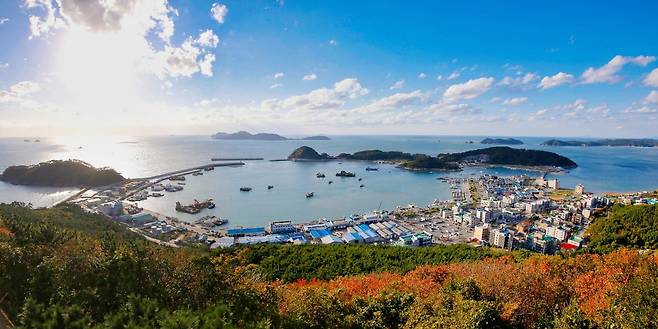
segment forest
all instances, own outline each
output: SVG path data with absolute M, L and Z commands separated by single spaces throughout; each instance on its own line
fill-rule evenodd
M 374 246 L 258 246 L 212 251 L 202 248 L 168 248 L 151 243 L 99 215 L 89 214 L 74 206 L 67 205 L 49 209 L 33 209 L 22 204 L 0 205 L 0 308 L 6 316 L 2 321 L 11 321 L 17 328 L 655 328 L 658 321 L 658 258 L 653 251 L 638 250 L 647 246 L 630 238 L 620 240 L 606 249 L 594 249 L 589 252 L 551 256 L 458 246 L 440 246 L 424 248 L 409 248 Z M 624 215 L 623 221 L 655 221 L 656 206 L 627 206 L 613 209 L 609 217 L 598 219 L 595 224 Z M 598 232 L 617 232 L 617 228 L 596 231 L 592 226 L 592 244 Z M 605 246 L 609 239 L 602 239 L 595 246 Z

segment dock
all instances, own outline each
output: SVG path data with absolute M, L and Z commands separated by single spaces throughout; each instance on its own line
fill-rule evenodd
M 257 161 L 264 160 L 264 158 L 261 158 L 255 157 L 253 158 L 211 158 L 211 161 Z

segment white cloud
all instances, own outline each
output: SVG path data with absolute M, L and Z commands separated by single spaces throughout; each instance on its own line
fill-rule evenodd
M 353 112 L 362 113 L 371 113 L 380 111 L 385 110 L 391 110 L 403 108 L 407 107 L 427 98 L 427 96 L 419 90 L 408 93 L 398 93 L 382 98 L 371 103 L 367 105 L 354 109 Z
M 502 104 L 505 105 L 515 106 L 523 104 L 527 102 L 528 101 L 528 97 L 516 97 L 512 98 L 504 100 Z
M 201 54 L 201 49 L 193 45 L 193 40 L 189 38 L 179 47 L 165 46 L 164 50 L 154 54 L 152 70 L 160 77 L 163 78 L 166 76 L 177 77 L 190 77 L 194 74 L 201 71 L 201 65 L 204 64 L 204 74 L 209 72 L 207 65 L 212 63 L 214 56 L 210 57 L 202 57 L 200 62 L 198 59 Z
M 388 89 L 392 90 L 399 89 L 403 88 L 405 84 L 405 80 L 401 80 L 397 81 Z
M 628 113 L 633 114 L 633 113 L 638 114 L 651 114 L 658 113 L 658 110 L 654 108 L 646 107 L 648 106 L 644 106 L 636 109 L 632 108 L 628 108 L 624 110 L 624 113 Z
M 334 109 L 343 106 L 347 100 L 356 98 L 367 95 L 369 91 L 360 84 L 356 78 L 348 78 L 334 84 L 333 88 L 321 88 L 302 95 L 292 96 L 282 100 L 274 99 L 265 100 L 261 102 L 261 107 L 271 110 L 291 110 L 295 111 L 302 110 Z
M 544 90 L 560 86 L 566 84 L 571 84 L 574 80 L 574 76 L 570 74 L 562 72 L 560 72 L 552 76 L 547 76 L 542 79 L 539 84 L 539 87 Z
M 302 80 L 307 81 L 312 81 L 317 79 L 317 75 L 313 73 L 306 75 L 303 76 Z
M 38 7 L 46 11 L 45 17 L 34 16 L 34 15 L 29 16 L 30 35 L 30 39 L 47 35 L 51 30 L 66 27 L 66 22 L 61 18 L 56 16 L 56 10 L 51 0 L 25 0 L 24 2 L 25 6 L 29 9 L 37 8 Z
M 423 79 L 424 79 L 428 76 L 426 74 L 421 72 L 420 74 L 419 72 L 418 78 Z
M 228 9 L 226 5 L 217 3 L 213 3 L 211 9 L 211 14 L 214 20 L 218 22 L 219 24 L 223 24 L 225 22 L 225 18 L 228 12 Z
M 9 63 L 0 63 L 0 69 L 5 69 L 9 67 Z
M 460 78 L 460 73 L 457 71 L 456 71 L 452 73 L 447 77 L 447 80 L 453 80 L 458 78 L 459 76 Z
M 615 83 L 621 80 L 623 78 L 616 74 L 627 64 L 633 64 L 641 66 L 645 66 L 657 59 L 653 56 L 645 56 L 629 57 L 616 55 L 605 65 L 599 68 L 595 68 L 591 67 L 584 71 L 581 77 L 583 83 L 587 84 L 600 83 Z
M 658 104 L 658 91 L 654 90 L 652 90 L 644 99 L 644 104 Z
M 199 63 L 199 67 L 201 74 L 205 75 L 210 77 L 213 76 L 213 72 L 212 67 L 213 63 L 216 59 L 214 54 L 207 53 Z
M 426 108 L 426 110 L 434 114 L 441 115 L 447 114 L 452 116 L 467 115 L 471 115 L 481 113 L 481 109 L 480 109 L 468 104 L 449 104 L 440 102 L 431 105 Z
M 274 89 L 278 88 L 283 87 L 283 84 L 279 83 L 275 83 L 276 84 L 272 84 L 270 87 L 270 89 Z
M 196 41 L 198 44 L 204 47 L 209 47 L 216 48 L 219 42 L 219 37 L 216 35 L 214 33 L 211 29 L 207 29 L 207 30 L 201 33 Z
M 9 20 L 9 18 L 1 17 L 0 18 L 0 25 L 2 25 L 8 22 Z
M 339 43 L 334 39 L 330 39 L 328 43 L 333 46 L 337 45 Z
M 524 89 L 528 87 L 532 83 L 539 78 L 536 74 L 532 73 L 527 73 L 522 76 L 513 77 L 507 76 L 502 79 L 497 85 L 506 86 L 512 88 L 517 88 Z
M 282 72 L 277 72 L 279 73 L 276 73 L 273 75 L 274 79 L 278 79 L 283 77 L 286 75 Z
M 18 103 L 21 107 L 36 108 L 40 105 L 35 101 L 26 97 L 41 90 L 40 84 L 30 81 L 22 81 L 13 85 L 7 90 L 0 90 L 0 103 Z
M 437 75 L 436 80 L 439 81 L 443 79 L 443 75 Z
M 36 83 L 31 81 L 22 81 L 17 83 L 10 87 L 10 92 L 11 92 L 18 96 L 22 96 L 30 94 L 37 92 L 41 90 L 40 86 Z
M 658 68 L 656 68 L 649 73 L 644 80 L 645 85 L 654 87 L 658 87 Z
M 477 97 L 483 94 L 488 91 L 494 82 L 494 78 L 490 77 L 481 77 L 483 78 L 474 79 L 463 83 L 451 85 L 451 86 L 447 88 L 443 95 L 443 100 L 447 102 L 454 102 L 459 100 L 468 99 L 472 99 Z

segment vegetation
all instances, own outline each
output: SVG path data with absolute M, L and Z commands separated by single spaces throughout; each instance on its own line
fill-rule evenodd
M 473 150 L 460 153 L 444 154 L 439 154 L 438 159 L 451 162 L 472 162 L 501 165 L 538 166 L 550 166 L 568 168 L 572 168 L 578 166 L 575 162 L 565 157 L 552 152 L 536 150 L 520 149 L 508 147 L 492 147 L 488 148 Z
M 485 138 L 479 143 L 483 144 L 487 144 L 508 145 L 520 145 L 524 144 L 523 141 L 517 139 L 511 138 Z
M 333 279 L 338 277 L 379 272 L 405 273 L 420 265 L 435 264 L 478 260 L 488 257 L 504 256 L 504 252 L 496 249 L 476 248 L 465 245 L 436 246 L 425 248 L 412 248 L 392 246 L 358 245 L 306 245 L 302 246 L 292 245 L 276 245 L 264 244 L 246 248 L 240 251 L 232 250 L 218 252 L 222 254 L 240 252 L 244 261 L 241 265 L 255 265 L 259 268 L 259 272 L 268 280 L 282 280 L 286 282 L 291 282 L 301 279 Z
M 598 218 L 593 223 L 588 229 L 587 233 L 590 239 L 589 246 L 592 250 L 599 252 L 605 252 L 622 247 L 649 249 L 658 249 L 658 205 L 642 205 L 626 206 L 616 205 L 612 209 L 606 216 Z
M 355 152 L 354 154 L 342 153 L 337 156 L 338 159 L 355 160 L 378 161 L 390 161 L 409 160 L 413 160 L 416 156 L 411 154 L 397 151 L 366 150 L 365 150 L 363 151 Z
M 452 246 L 425 248 L 407 248 L 353 245 L 337 246 L 253 246 L 210 252 L 198 249 L 168 248 L 151 243 L 100 216 L 87 214 L 73 206 L 34 210 L 19 204 L 0 205 L 0 307 L 19 328 L 655 328 L 658 321 L 658 255 L 623 248 L 609 253 L 548 256 L 509 253 L 499 250 Z M 626 207 L 612 211 L 642 222 L 655 220 L 655 207 Z
M 425 155 L 418 155 L 412 160 L 405 161 L 400 164 L 400 167 L 407 169 L 416 170 L 462 170 L 456 163 L 447 161 L 433 157 Z
M 646 147 L 653 147 L 658 146 L 658 139 L 605 139 L 593 141 L 568 141 L 553 139 L 546 141 L 541 145 L 554 146 L 623 146 Z
M 79 160 L 52 160 L 47 162 L 43 162 L 36 165 L 27 166 L 23 165 L 17 166 L 9 166 L 0 176 L 0 180 L 17 185 L 45 186 L 60 187 L 92 187 L 103 186 L 123 181 L 125 178 L 114 170 L 109 168 L 95 168 L 89 164 Z

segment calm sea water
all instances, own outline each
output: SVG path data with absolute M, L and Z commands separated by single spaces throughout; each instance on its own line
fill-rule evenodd
M 482 173 L 510 175 L 530 172 L 500 168 L 484 169 L 468 169 L 460 173 L 415 173 L 384 165 L 376 172 L 365 172 L 366 162 L 325 162 L 315 163 L 250 161 L 244 166 L 235 168 L 223 167 L 201 176 L 189 176 L 184 191 L 166 194 L 163 198 L 151 198 L 139 204 L 145 208 L 191 220 L 197 217 L 174 212 L 174 202 L 190 203 L 195 199 L 214 198 L 218 208 L 204 211 L 200 215 L 213 214 L 228 218 L 232 225 L 261 225 L 271 220 L 291 219 L 298 221 L 325 217 L 332 218 L 379 209 L 391 209 L 397 206 L 409 204 L 425 205 L 436 199 L 447 199 L 451 196 L 448 186 L 436 180 L 440 175 L 464 176 Z M 53 159 L 80 159 L 96 166 L 108 166 L 116 169 L 126 177 L 143 177 L 211 162 L 211 157 L 262 157 L 266 159 L 284 158 L 297 147 L 307 145 L 321 152 L 333 154 L 371 149 L 394 150 L 432 154 L 461 151 L 484 147 L 476 142 L 483 137 L 411 136 L 336 136 L 330 141 L 218 141 L 205 136 L 159 137 L 96 139 L 42 139 L 40 143 L 25 142 L 21 139 L 0 139 L 0 170 L 15 164 L 30 164 Z M 579 183 L 584 184 L 587 190 L 596 192 L 653 190 L 658 187 L 658 148 L 604 147 L 547 147 L 538 145 L 549 138 L 521 138 L 526 144 L 519 147 L 549 150 L 566 156 L 578 163 L 579 167 L 559 176 L 562 186 L 572 187 Z M 72 190 L 66 189 L 18 187 L 0 183 L 0 202 L 21 201 L 46 206 L 71 194 Z M 335 173 L 341 170 L 353 171 L 362 179 L 334 177 Z M 238 191 L 241 186 L 253 187 L 253 191 L 247 193 Z M 327 177 L 321 180 L 314 176 L 316 172 L 324 172 Z M 306 192 L 315 192 L 315 198 L 305 198 Z M 267 185 L 275 185 L 273 190 L 266 190 Z M 477 144 L 466 144 L 471 139 Z

